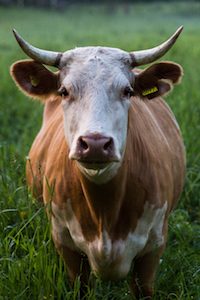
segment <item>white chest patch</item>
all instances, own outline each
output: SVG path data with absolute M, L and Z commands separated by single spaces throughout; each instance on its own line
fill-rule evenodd
M 95 273 L 106 279 L 117 279 L 125 277 L 128 273 L 131 266 L 132 260 L 144 250 L 150 251 L 155 248 L 161 246 L 164 242 L 164 238 L 162 233 L 165 215 L 167 208 L 167 201 L 162 208 L 156 209 L 153 206 L 146 203 L 141 217 L 138 221 L 135 230 L 127 235 L 126 239 L 120 239 L 113 241 L 112 239 L 104 229 L 99 237 L 98 235 L 92 242 L 88 242 L 84 237 L 79 223 L 74 214 L 71 207 L 70 200 L 68 200 L 67 206 L 59 210 L 58 206 L 52 203 L 52 209 L 53 213 L 52 220 L 52 231 L 54 239 L 59 242 L 59 243 L 83 252 L 87 255 L 92 269 Z

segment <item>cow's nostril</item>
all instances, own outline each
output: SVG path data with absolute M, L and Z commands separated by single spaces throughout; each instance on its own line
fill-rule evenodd
M 113 143 L 112 137 L 111 139 L 110 137 L 109 141 L 107 141 L 104 145 L 103 149 L 106 151 L 107 150 L 112 149 Z
M 112 160 L 115 155 L 114 150 L 114 141 L 112 137 L 108 137 L 98 134 L 89 134 L 91 135 L 80 136 L 78 139 L 76 149 L 76 155 L 78 159 L 78 160 L 96 162 L 105 162 L 111 160 Z
M 86 150 L 89 148 L 87 142 L 82 138 L 79 139 L 80 147 L 81 149 Z

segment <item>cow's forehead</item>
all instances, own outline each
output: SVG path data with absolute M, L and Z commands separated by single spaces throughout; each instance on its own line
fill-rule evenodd
M 100 79 L 109 76 L 110 80 L 112 78 L 118 77 L 120 73 L 124 73 L 125 77 L 130 77 L 131 63 L 131 59 L 129 53 L 122 50 L 116 48 L 102 47 L 81 47 L 65 52 L 62 57 L 60 67 L 62 72 L 61 79 L 64 79 L 66 75 L 70 74 L 71 79 L 78 79 L 79 77 L 87 79 Z
M 75 61 L 78 63 L 82 63 L 92 59 L 98 58 L 103 60 L 101 61 L 116 61 L 116 63 L 131 64 L 131 59 L 130 54 L 122 50 L 117 48 L 103 47 L 97 46 L 99 47 L 81 47 L 70 50 L 63 53 L 60 65 L 61 65 L 61 68 L 69 64 L 73 61 Z

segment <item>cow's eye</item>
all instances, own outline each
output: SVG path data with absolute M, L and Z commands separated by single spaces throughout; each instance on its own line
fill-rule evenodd
M 126 87 L 125 88 L 123 92 L 124 97 L 129 98 L 133 96 L 134 94 L 134 92 L 132 88 L 128 86 Z
M 65 87 L 63 87 L 59 89 L 58 92 L 60 96 L 65 97 L 69 96 L 69 93 Z

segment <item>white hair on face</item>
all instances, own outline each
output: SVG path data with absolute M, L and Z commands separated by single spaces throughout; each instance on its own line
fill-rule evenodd
M 130 87 L 133 80 L 133 75 L 129 60 L 129 54 L 121 50 L 117 49 L 97 47 L 88 47 L 84 48 L 79 48 L 71 51 L 71 58 L 66 66 L 61 72 L 61 84 L 73 94 L 73 101 L 63 101 L 65 132 L 66 139 L 70 149 L 70 159 L 76 151 L 77 143 L 79 137 L 97 133 L 103 136 L 112 138 L 115 149 L 115 153 L 119 160 L 122 160 L 125 148 L 127 129 L 129 103 L 128 99 L 124 97 L 123 92 L 126 87 Z M 114 164 L 115 167 L 105 169 L 103 180 L 107 181 L 115 175 L 119 164 Z M 84 174 L 96 180 L 97 175 L 102 177 L 102 172 L 88 172 L 80 167 Z M 69 52 L 62 59 L 63 66 L 65 58 L 69 58 Z

